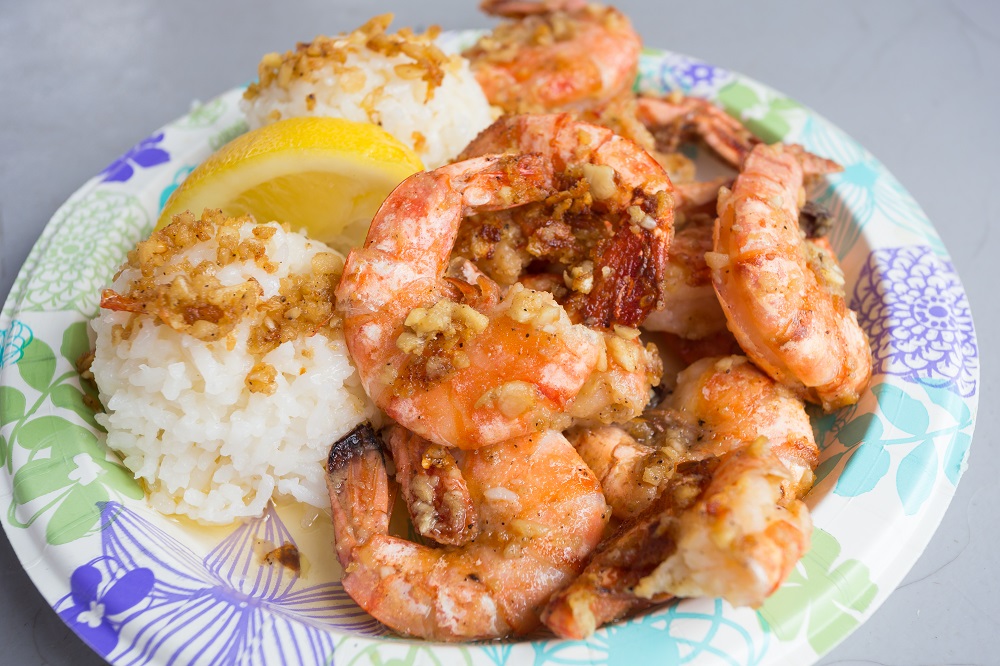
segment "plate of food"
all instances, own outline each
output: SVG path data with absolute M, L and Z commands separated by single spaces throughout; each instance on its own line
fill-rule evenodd
M 763 84 L 689 56 L 643 47 L 625 16 L 609 6 L 488 2 L 505 20 L 491 32 L 390 31 L 390 17 L 379 15 L 355 31 L 262 56 L 255 82 L 222 94 L 145 138 L 74 193 L 49 222 L 21 270 L 0 315 L 0 492 L 6 533 L 24 568 L 60 618 L 109 663 L 338 663 L 613 664 L 640 657 L 667 664 L 811 664 L 864 622 L 897 586 L 932 537 L 962 475 L 974 427 L 979 389 L 978 349 L 966 295 L 938 235 L 915 201 L 870 153 L 818 114 Z

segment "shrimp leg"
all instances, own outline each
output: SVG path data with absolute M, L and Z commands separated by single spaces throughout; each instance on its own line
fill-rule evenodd
M 701 138 L 716 154 L 733 167 L 739 169 L 754 147 L 763 142 L 736 119 L 729 115 L 720 107 L 710 101 L 698 98 L 673 94 L 666 97 L 640 96 L 637 101 L 637 116 L 656 138 L 658 149 L 668 153 L 676 152 L 681 144 L 696 137 Z M 806 176 L 817 176 L 842 171 L 842 167 L 837 163 L 805 151 L 802 147 L 789 145 L 789 149 L 799 154 Z
M 388 428 L 385 438 L 396 467 L 396 477 L 410 513 L 411 521 L 417 533 L 440 544 L 461 545 L 475 538 L 478 533 L 478 518 L 466 483 L 449 448 L 432 443 L 398 426 Z

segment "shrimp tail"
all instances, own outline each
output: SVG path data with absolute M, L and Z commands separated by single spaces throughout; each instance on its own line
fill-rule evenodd
M 665 515 L 659 515 L 648 522 L 636 521 L 625 524 L 616 535 L 599 550 L 580 576 L 567 587 L 553 595 L 542 614 L 542 622 L 560 638 L 580 640 L 589 636 L 599 627 L 650 606 L 654 602 L 636 596 L 632 590 L 639 581 L 654 570 L 663 556 L 674 552 L 676 545 L 669 531 Z
M 731 188 L 734 178 L 723 176 L 709 181 L 695 181 L 683 183 L 674 183 L 675 189 L 675 211 L 694 211 L 710 205 L 716 206 L 719 190 L 723 187 Z
M 713 103 L 699 98 L 672 95 L 666 98 L 645 96 L 637 98 L 637 114 L 640 120 L 654 136 L 659 150 L 671 153 L 676 151 L 681 143 L 696 137 L 700 138 L 720 157 L 738 170 L 754 147 L 764 142 L 738 120 L 727 114 L 725 110 Z M 807 177 L 815 177 L 843 171 L 843 167 L 832 160 L 818 156 L 795 144 L 789 144 L 785 147 L 798 158 Z
M 511 441 L 461 456 L 457 461 L 480 515 L 480 535 L 461 546 L 435 547 L 414 543 L 387 533 L 391 488 L 381 444 L 374 430 L 365 424 L 334 445 L 326 468 L 338 558 L 345 572 L 341 582 L 348 595 L 375 618 L 402 634 L 447 641 L 493 638 L 532 631 L 539 624 L 538 611 L 553 592 L 577 575 L 603 533 L 608 513 L 599 485 L 565 438 L 555 431 Z
M 370 423 L 365 421 L 332 445 L 326 465 L 326 479 L 331 501 L 332 517 L 337 535 L 336 548 L 338 560 L 345 568 L 351 560 L 352 550 L 358 546 L 371 534 L 385 534 L 388 529 L 394 495 L 386 470 L 381 441 Z
M 806 178 L 815 177 L 841 172 L 844 170 L 843 166 L 832 160 L 813 154 L 800 145 L 796 144 L 789 144 L 784 148 L 796 157 L 799 161 L 802 167 L 803 173 Z

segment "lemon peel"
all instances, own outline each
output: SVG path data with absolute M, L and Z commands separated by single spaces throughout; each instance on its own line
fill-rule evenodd
M 225 145 L 194 169 L 168 199 L 156 225 L 157 230 L 169 224 L 173 216 L 187 210 L 199 216 L 205 208 L 217 208 L 232 216 L 250 214 L 259 222 L 278 221 L 343 251 L 363 243 L 368 226 L 378 207 L 395 186 L 411 174 L 424 168 L 414 152 L 376 125 L 328 117 L 296 117 L 278 121 L 244 134 Z

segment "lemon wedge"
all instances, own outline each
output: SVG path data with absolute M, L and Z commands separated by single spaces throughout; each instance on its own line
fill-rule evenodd
M 251 214 L 260 222 L 278 221 L 343 251 L 363 243 L 370 222 L 378 207 L 396 185 L 424 167 L 415 153 L 376 125 L 326 117 L 296 117 L 278 121 L 241 135 L 218 150 L 193 170 L 168 199 L 157 223 L 156 229 L 166 226 L 176 214 L 189 210 L 197 216 L 206 208 L 219 208 L 228 216 Z

